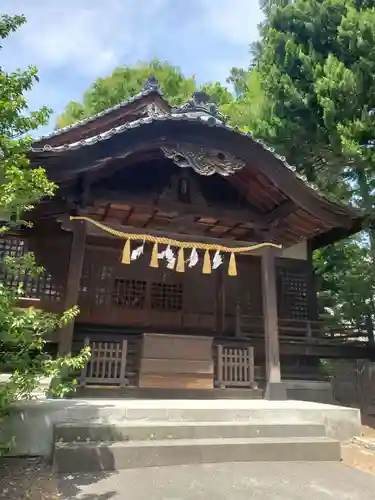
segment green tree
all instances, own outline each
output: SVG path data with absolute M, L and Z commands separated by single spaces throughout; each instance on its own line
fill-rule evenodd
M 373 282 L 372 276 L 369 272 L 371 264 L 368 248 L 364 245 L 359 236 L 348 240 L 344 240 L 315 252 L 316 275 L 321 309 L 320 314 L 330 326 L 336 327 L 341 324 L 362 331 L 366 329 L 372 334 L 372 319 L 375 313 L 372 298 Z
M 83 95 L 82 103 L 70 101 L 67 105 L 64 111 L 57 119 L 57 127 L 59 128 L 73 123 L 79 120 L 93 115 L 117 104 L 131 97 L 140 92 L 148 78 L 153 75 L 158 79 L 160 86 L 166 97 L 172 105 L 179 105 L 190 98 L 196 87 L 195 77 L 185 78 L 179 69 L 167 63 L 154 60 L 149 63 L 140 63 L 133 67 L 126 66 L 118 67 L 107 77 L 97 79 Z
M 374 211 L 374 183 L 375 160 L 373 144 L 375 137 L 375 81 L 373 77 L 375 70 L 375 1 L 366 0 L 284 0 L 263 1 L 266 18 L 260 30 L 261 40 L 254 48 L 255 63 L 252 71 L 259 73 L 261 88 L 266 104 L 256 118 L 250 122 L 250 128 L 287 157 L 288 161 L 296 166 L 297 170 L 315 183 L 328 194 L 344 201 L 351 201 L 369 213 Z M 353 277 L 345 277 L 363 293 L 362 310 L 364 320 L 368 315 L 368 304 L 371 303 L 370 311 L 374 311 L 375 233 L 369 228 L 367 246 L 355 240 L 346 244 L 343 254 L 348 258 L 362 259 L 362 263 L 339 259 L 332 248 L 324 252 L 316 261 L 318 266 L 330 261 L 346 267 L 339 272 L 353 269 Z M 362 271 L 371 278 L 371 285 L 363 289 L 355 276 L 363 263 Z M 339 303 L 352 302 L 345 283 L 338 284 L 340 294 Z M 358 315 L 358 308 L 353 306 L 342 313 L 345 317 Z
M 45 107 L 37 111 L 29 111 L 25 95 L 37 80 L 37 69 L 30 65 L 26 71 L 19 70 L 9 73 L 1 68 L 0 77 L 0 211 L 1 216 L 0 229 L 2 234 L 16 229 L 26 224 L 22 218 L 24 214 L 32 209 L 34 204 L 42 198 L 52 196 L 56 186 L 48 180 L 42 168 L 30 169 L 27 155 L 33 139 L 26 133 L 47 123 L 51 111 Z M 63 326 L 78 313 L 76 308 L 66 312 L 61 316 L 46 313 L 33 308 L 22 309 L 17 307 L 18 301 L 25 291 L 21 288 L 14 289 L 1 282 L 0 287 L 0 372 L 10 367 L 13 374 L 8 382 L 0 385 L 0 418 L 6 414 L 14 401 L 20 398 L 27 398 L 37 386 L 40 376 L 56 376 L 63 370 L 80 368 L 89 355 L 87 351 L 82 352 L 80 356 L 53 360 L 45 353 L 45 335 Z M 8 258 L 1 262 L 2 273 L 17 275 L 31 274 L 36 276 L 44 271 L 36 265 L 34 254 L 30 253 L 21 258 Z M 0 36 L 3 41 L 26 21 L 24 17 L 2 15 L 0 19 Z M 66 389 L 61 385 L 57 385 L 55 391 L 61 394 Z
M 141 63 L 134 66 L 123 66 L 117 68 L 107 77 L 97 79 L 83 95 L 82 102 L 69 101 L 63 113 L 57 119 L 57 128 L 63 127 L 107 109 L 139 93 L 150 76 L 155 76 L 165 97 L 172 106 L 179 106 L 188 100 L 197 88 L 194 76 L 190 77 L 185 77 L 179 68 L 157 60 Z M 223 108 L 223 113 L 234 98 L 227 88 L 217 82 L 204 85 L 199 88 L 207 92 L 218 105 Z

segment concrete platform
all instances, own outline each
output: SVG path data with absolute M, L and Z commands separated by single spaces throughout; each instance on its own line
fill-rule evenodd
M 80 423 L 85 425 L 89 423 L 135 423 L 140 421 L 161 422 L 242 422 L 278 424 L 295 423 L 324 424 L 328 438 L 346 441 L 359 434 L 361 422 L 359 410 L 330 405 L 297 401 L 232 400 L 89 400 L 54 400 L 19 402 L 14 408 L 12 415 L 1 428 L 1 434 L 9 436 L 15 435 L 17 445 L 11 454 L 16 455 L 41 456 L 52 456 L 55 424 Z

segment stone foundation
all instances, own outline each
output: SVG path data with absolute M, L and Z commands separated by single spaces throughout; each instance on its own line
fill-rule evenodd
M 330 382 L 320 381 L 298 380 L 282 380 L 286 388 L 288 398 L 293 400 L 306 401 L 327 404 L 335 404 L 332 387 Z
M 343 407 L 298 401 L 229 400 L 82 400 L 53 400 L 21 402 L 16 405 L 11 416 L 1 427 L 1 432 L 6 436 L 15 436 L 17 445 L 11 454 L 33 456 L 51 456 L 54 438 L 54 425 L 60 423 L 88 423 L 93 422 L 120 423 L 133 423 L 137 421 L 166 422 L 240 422 L 282 424 L 305 423 L 324 424 L 328 437 L 342 441 L 346 441 L 360 434 L 361 422 L 359 410 Z

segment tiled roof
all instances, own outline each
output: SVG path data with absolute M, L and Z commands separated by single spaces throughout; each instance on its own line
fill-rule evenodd
M 47 135 L 41 136 L 37 138 L 36 142 L 40 142 L 60 135 L 68 131 L 73 130 L 92 122 L 121 108 L 123 108 L 152 94 L 152 93 L 156 93 L 161 97 L 163 97 L 163 93 L 157 84 L 153 84 L 150 78 L 143 89 L 137 94 L 127 99 L 122 101 L 118 104 L 103 111 L 67 126 L 57 129 Z
M 297 172 L 295 167 L 291 166 L 283 156 L 277 154 L 273 148 L 269 147 L 261 140 L 256 138 L 250 133 L 243 132 L 237 127 L 233 127 L 226 123 L 226 117 L 220 114 L 216 106 L 210 102 L 207 95 L 202 92 L 196 92 L 190 100 L 179 108 L 174 108 L 169 112 L 155 110 L 149 111 L 148 116 L 131 121 L 110 129 L 104 132 L 82 140 L 57 146 L 51 146 L 47 144 L 41 147 L 36 147 L 32 148 L 32 153 L 41 154 L 46 153 L 49 157 L 48 153 L 58 156 L 65 153 L 94 145 L 99 142 L 107 140 L 118 134 L 157 122 L 166 121 L 180 121 L 201 123 L 209 127 L 221 128 L 243 136 L 260 145 L 263 149 L 271 154 L 289 170 L 292 171 L 299 181 L 311 188 L 319 197 L 325 199 L 334 204 L 342 209 L 344 208 L 339 201 L 324 193 L 321 193 L 318 188 Z M 127 104 L 148 95 L 152 92 L 157 92 L 162 95 L 155 79 L 150 78 L 151 84 L 140 93 L 131 99 L 123 102 L 116 106 L 84 121 L 78 123 L 70 127 L 66 127 L 57 132 L 67 130 L 88 122 Z
M 83 147 L 89 146 L 101 141 L 107 140 L 116 134 L 119 134 L 131 129 L 135 128 L 158 121 L 174 120 L 181 121 L 186 121 L 201 122 L 210 126 L 223 127 L 233 131 L 234 129 L 220 120 L 209 115 L 192 113 L 170 113 L 144 117 L 121 125 L 108 130 L 105 132 L 76 142 L 64 144 L 60 146 L 51 146 L 47 144 L 39 148 L 38 147 L 32 148 L 32 152 L 36 153 L 47 152 L 59 153 L 71 150 L 76 150 Z

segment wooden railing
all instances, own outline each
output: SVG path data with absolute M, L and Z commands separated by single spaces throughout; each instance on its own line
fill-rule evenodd
M 255 379 L 254 350 L 252 347 L 246 346 L 227 347 L 220 344 L 217 347 L 217 369 L 216 382 L 219 388 L 234 387 L 243 387 L 256 388 Z
M 80 381 L 81 385 L 92 384 L 103 384 L 124 386 L 127 385 L 126 374 L 127 340 L 123 340 L 120 342 L 111 342 L 91 341 L 87 336 L 85 340 L 85 345 L 89 345 L 91 349 L 91 358 L 83 369 L 81 375 Z
M 363 329 L 344 327 L 333 328 L 325 325 L 324 321 L 318 320 L 312 320 L 279 318 L 279 336 L 280 342 L 285 342 L 326 345 L 339 344 L 363 345 L 369 342 L 369 337 L 368 332 Z M 237 306 L 236 315 L 236 337 L 259 338 L 264 338 L 263 317 L 250 315 L 241 313 Z

